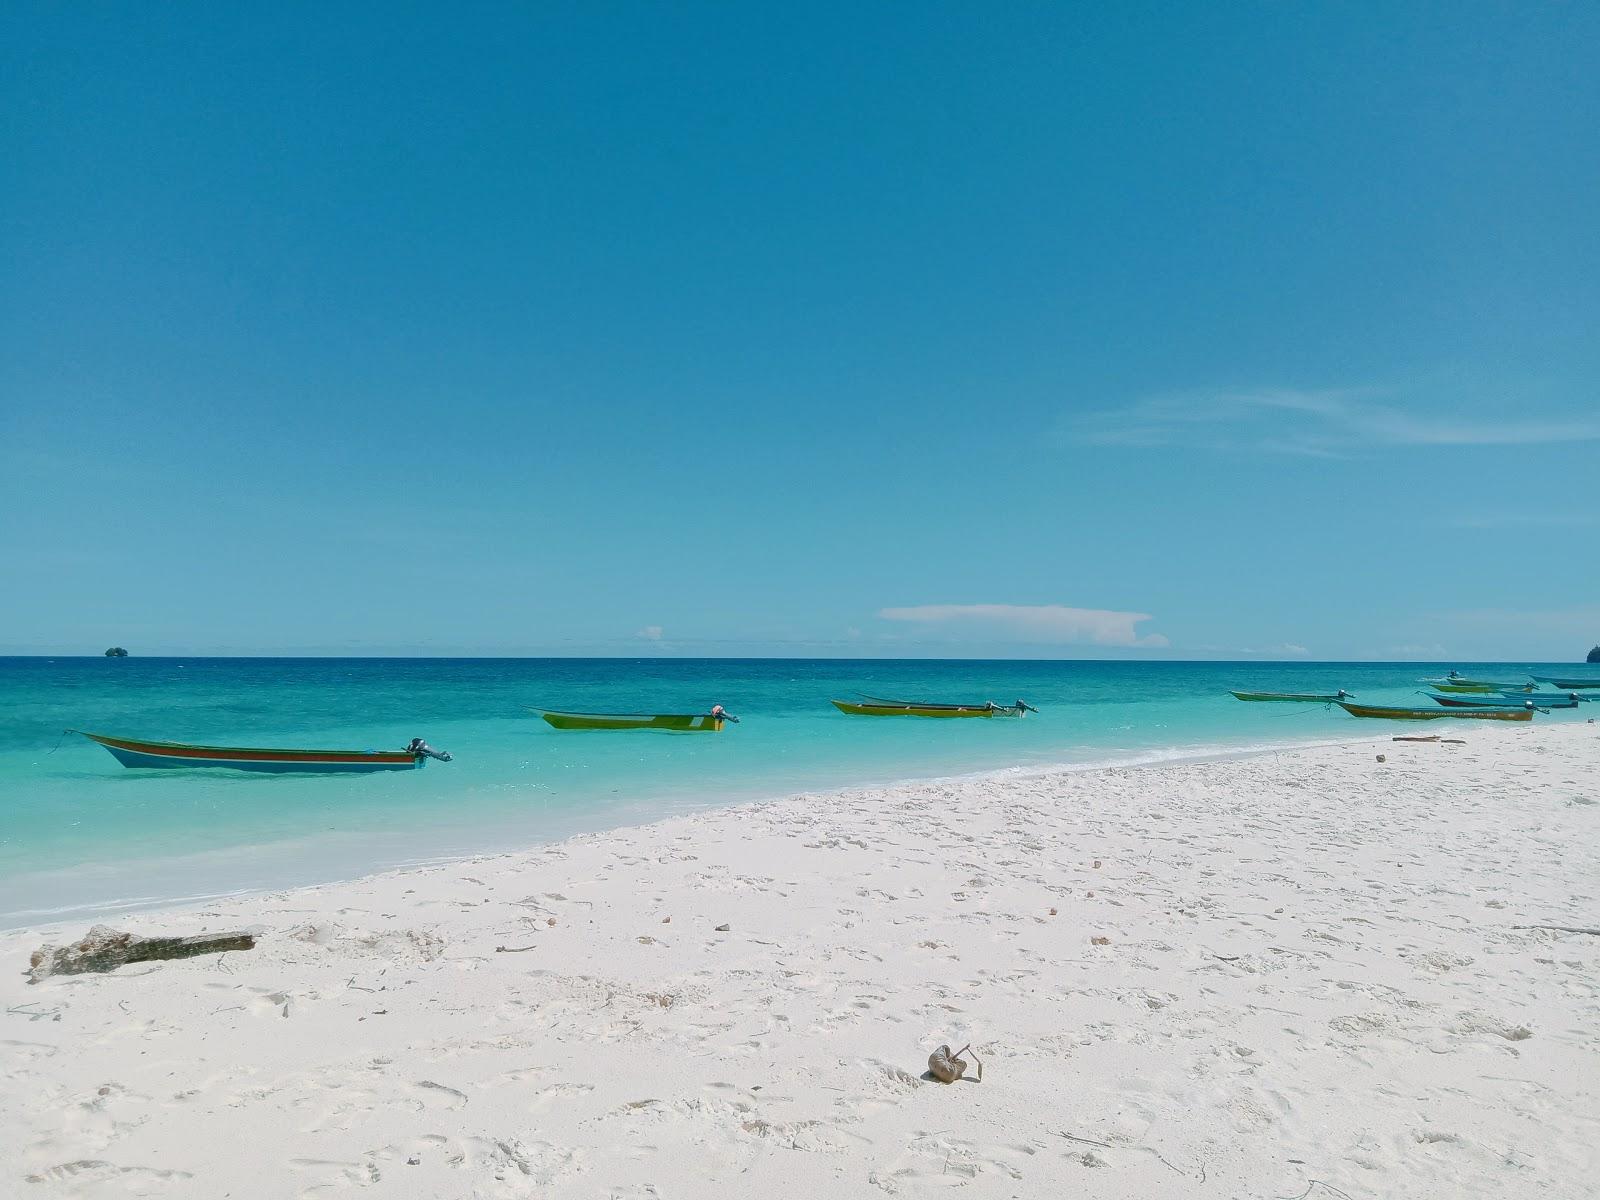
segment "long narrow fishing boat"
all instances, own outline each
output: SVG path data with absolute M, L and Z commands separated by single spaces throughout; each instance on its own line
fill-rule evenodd
M 1340 688 L 1335 694 L 1309 694 L 1231 691 L 1232 696 L 1241 701 L 1262 702 L 1309 702 L 1332 703 L 1342 699 L 1349 698 L 1352 694 Z
M 871 696 L 857 693 L 867 705 L 886 706 L 897 709 L 903 708 L 944 710 L 949 709 L 969 709 L 985 708 L 991 711 L 992 716 L 1022 719 L 1028 713 L 1039 713 L 1038 708 L 1019 698 L 1007 706 L 990 701 L 979 704 L 950 704 L 938 702 L 910 701 L 902 699 Z
M 203 746 L 189 744 L 114 737 L 70 729 L 103 746 L 123 765 L 130 768 L 186 768 L 203 767 L 262 772 L 300 772 L 311 773 L 421 769 L 429 758 L 451 762 L 450 754 L 433 750 L 420 737 L 401 750 L 308 750 Z
M 571 713 L 535 709 L 547 724 L 558 730 L 616 730 L 649 729 L 683 732 L 702 731 L 719 732 L 728 720 L 737 723 L 737 719 L 728 715 L 719 706 L 711 712 L 704 714 L 629 714 L 607 713 Z
M 1556 692 L 1531 689 L 1506 690 L 1495 694 L 1501 697 L 1513 701 L 1532 700 L 1537 707 L 1544 700 L 1572 701 L 1576 703 L 1591 703 L 1600 702 L 1600 694 L 1586 694 L 1576 691 Z
M 1466 696 L 1434 695 L 1430 697 L 1438 704 L 1449 707 L 1484 708 L 1510 708 L 1559 709 L 1576 708 L 1579 702 L 1576 698 L 1552 693 L 1547 696 L 1520 695 L 1515 698 L 1500 696 Z
M 1515 721 L 1530 721 L 1534 710 L 1527 708 L 1434 708 L 1430 709 L 1365 705 L 1356 704 L 1346 701 L 1337 701 L 1340 707 L 1353 716 L 1361 718 L 1408 720 L 1429 720 L 1443 718 L 1467 718 Z
M 908 716 L 938 718 L 991 718 L 997 715 L 1015 714 L 1015 710 L 1004 710 L 992 703 L 976 704 L 937 704 L 913 702 L 867 700 L 855 702 L 834 699 L 830 702 L 840 711 L 849 715 L 876 716 Z
M 1506 692 L 1534 689 L 1537 685 L 1528 680 L 1496 681 L 1468 678 L 1453 672 L 1446 677 L 1437 679 L 1427 679 L 1420 681 L 1440 691 L 1460 693 L 1481 693 Z
M 1532 676 L 1537 681 L 1551 685 L 1563 691 L 1579 690 L 1600 689 L 1600 674 L 1579 679 Z

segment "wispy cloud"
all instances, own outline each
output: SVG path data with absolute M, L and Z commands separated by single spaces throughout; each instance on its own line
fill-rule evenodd
M 1511 415 L 1484 415 L 1451 411 L 1447 405 L 1433 407 L 1444 415 L 1418 415 L 1401 406 L 1405 398 L 1393 390 L 1264 388 L 1203 390 L 1146 397 L 1124 407 L 1070 417 L 1063 428 L 1068 439 L 1088 444 L 1156 447 L 1176 444 L 1223 450 L 1244 450 L 1318 457 L 1344 457 L 1363 449 L 1426 446 L 1505 446 L 1600 440 L 1600 415 L 1528 416 L 1528 404 L 1519 404 Z
M 1304 659 L 1311 657 L 1311 652 L 1306 646 L 1285 642 L 1263 646 L 1253 647 L 1205 645 L 1193 647 L 1194 653 L 1214 657 L 1247 659 L 1258 658 L 1271 660 Z
M 1412 660 L 1437 661 L 1447 657 L 1446 647 L 1437 643 L 1426 644 L 1406 644 L 1388 647 L 1377 657 L 1386 660 Z
M 642 628 L 636 632 L 635 636 L 641 639 L 658 642 L 663 638 L 664 630 L 661 625 L 649 625 Z
M 1573 638 L 1575 643 L 1600 637 L 1600 606 L 1589 605 L 1560 609 L 1485 608 L 1433 614 L 1430 619 L 1464 627 L 1487 629 L 1514 635 L 1556 635 Z
M 1151 619 L 1150 614 L 1076 608 L 1058 605 L 971 604 L 967 605 L 929 605 L 884 608 L 877 614 L 881 619 L 930 627 L 961 629 L 977 634 L 1001 634 L 1039 643 L 1091 643 L 1096 645 L 1159 648 L 1170 645 L 1167 638 L 1159 634 L 1138 635 L 1135 626 Z

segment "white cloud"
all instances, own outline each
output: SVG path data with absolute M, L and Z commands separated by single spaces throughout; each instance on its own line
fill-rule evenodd
M 1445 415 L 1417 416 L 1396 405 L 1397 394 L 1369 389 L 1270 389 L 1203 390 L 1147 397 L 1124 407 L 1070 418 L 1063 429 L 1071 440 L 1091 444 L 1153 447 L 1177 444 L 1223 450 L 1248 450 L 1317 457 L 1339 457 L 1374 447 L 1439 446 L 1505 446 L 1600 440 L 1600 417 L 1585 415 L 1524 416 L 1531 407 L 1518 404 L 1515 415 L 1467 413 L 1419 395 L 1410 399 Z
M 1273 660 L 1279 660 L 1311 657 L 1311 652 L 1306 646 L 1285 642 L 1256 647 L 1201 645 L 1193 648 L 1195 652 L 1210 656 L 1241 659 L 1258 658 Z
M 1380 657 L 1393 660 L 1402 660 L 1415 659 L 1427 661 L 1437 661 L 1448 657 L 1445 647 L 1437 643 L 1429 644 L 1408 644 L 1388 647 Z
M 964 628 L 980 633 L 1005 633 L 1028 641 L 1059 643 L 1087 642 L 1099 645 L 1159 648 L 1170 645 L 1167 638 L 1159 634 L 1137 635 L 1134 626 L 1151 619 L 1150 614 L 1086 609 L 1054 605 L 973 604 L 969 605 L 930 605 L 884 608 L 877 614 L 882 619 L 920 625 Z
M 661 641 L 664 631 L 662 625 L 649 625 L 637 631 L 635 636 L 642 639 L 653 641 Z

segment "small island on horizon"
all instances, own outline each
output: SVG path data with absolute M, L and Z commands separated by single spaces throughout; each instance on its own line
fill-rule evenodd
M 120 658 L 129 656 L 128 652 L 125 648 L 118 646 L 114 646 L 105 650 L 104 655 L 106 657 Z

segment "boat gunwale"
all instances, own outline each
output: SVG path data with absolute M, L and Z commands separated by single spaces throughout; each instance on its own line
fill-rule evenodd
M 830 703 L 845 715 L 896 716 L 894 715 L 964 718 L 992 718 L 1000 710 L 992 704 L 974 705 L 928 705 L 918 704 L 846 701 L 831 698 Z
M 1512 710 L 1528 708 L 1544 708 L 1554 706 L 1575 706 L 1566 696 L 1553 697 L 1550 704 L 1542 705 L 1532 697 L 1520 699 L 1497 699 L 1494 694 L 1447 695 L 1433 694 L 1426 697 L 1445 707 L 1463 707 L 1496 710 Z
M 727 720 L 727 717 L 718 717 L 708 712 L 704 713 L 587 713 L 562 710 L 550 710 L 538 708 L 534 706 L 523 706 L 530 711 L 538 713 L 542 716 L 551 716 L 588 719 L 646 720 L 661 719 L 704 719 Z
M 370 762 L 393 763 L 414 762 L 421 756 L 402 750 L 329 750 L 219 746 L 117 737 L 73 729 L 66 732 L 77 733 L 109 749 L 113 748 L 159 757 L 272 762 Z
M 859 693 L 868 706 L 876 706 L 900 708 L 904 707 L 949 710 L 992 709 L 1011 706 L 1000 706 L 991 701 L 975 703 L 954 703 L 911 701 L 868 696 Z
M 1534 710 L 1526 707 L 1452 709 L 1448 707 L 1429 709 L 1381 705 L 1355 704 L 1340 700 L 1337 704 L 1352 716 L 1370 719 L 1427 720 L 1446 718 L 1462 719 L 1467 718 L 1519 721 L 1531 720 Z
M 1241 701 L 1259 702 L 1266 701 L 1285 701 L 1333 703 L 1340 699 L 1352 697 L 1354 693 L 1349 693 L 1341 689 L 1335 694 L 1285 693 L 1257 692 L 1229 689 L 1229 694 Z

